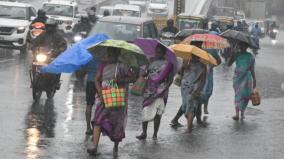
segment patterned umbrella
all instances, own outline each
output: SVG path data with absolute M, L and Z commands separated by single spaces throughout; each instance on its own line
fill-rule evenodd
M 202 49 L 222 49 L 230 47 L 230 45 L 227 40 L 217 35 L 211 34 L 195 34 L 193 35 L 188 37 L 181 43 L 185 44 L 189 44 L 193 41 L 202 41 L 203 43 Z
M 180 31 L 175 35 L 175 39 L 179 40 L 183 40 L 189 36 L 196 34 L 208 34 L 209 32 L 208 30 L 200 29 L 185 29 Z
M 93 55 L 96 58 L 102 58 L 106 52 L 108 47 L 112 47 L 121 49 L 120 55 L 119 57 L 119 61 L 127 65 L 132 66 L 141 66 L 149 63 L 144 53 L 137 45 L 120 40 L 106 40 L 106 41 L 94 45 L 88 48 L 88 52 L 89 50 Z
M 190 59 L 192 55 L 192 54 L 199 57 L 201 59 L 200 61 L 205 64 L 211 64 L 216 66 L 218 65 L 216 60 L 212 55 L 205 51 L 197 47 L 192 45 L 180 44 L 173 44 L 175 45 L 171 45 L 170 48 L 173 49 L 176 56 L 180 57 L 184 59 Z

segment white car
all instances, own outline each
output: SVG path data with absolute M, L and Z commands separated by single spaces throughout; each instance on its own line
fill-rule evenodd
M 129 4 L 131 5 L 135 5 L 139 6 L 144 9 L 146 8 L 147 2 L 146 1 L 148 0 L 129 0 Z
M 137 17 L 141 17 L 141 8 L 139 6 L 133 5 L 118 4 L 114 6 L 113 13 L 114 16 L 126 16 Z
M 147 10 L 147 14 L 150 16 L 168 16 L 169 11 L 168 2 L 167 0 L 150 0 L 148 6 Z
M 1 1 L 0 6 L 0 47 L 3 48 L 7 48 L 16 49 L 20 50 L 21 53 L 26 53 L 28 49 L 27 42 L 28 35 L 29 31 L 29 26 L 31 22 L 35 17 L 36 15 L 36 11 L 34 7 L 30 5 L 25 3 L 11 2 L 5 2 Z
M 58 24 L 58 29 L 66 34 L 71 33 L 72 33 L 72 29 L 74 28 L 75 24 L 77 24 L 80 18 L 79 13 L 78 4 L 73 0 L 49 0 L 45 2 L 44 1 L 42 9 L 46 12 L 46 15 L 50 18 L 55 19 Z

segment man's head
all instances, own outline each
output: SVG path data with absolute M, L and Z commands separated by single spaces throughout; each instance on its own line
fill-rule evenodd
M 44 10 L 40 9 L 39 9 L 37 13 L 37 16 L 41 18 L 44 17 L 46 17 L 46 12 Z
M 255 26 L 255 28 L 259 28 L 259 23 L 256 23 Z
M 191 45 L 195 46 L 199 48 L 202 48 L 203 42 L 201 41 L 191 41 L 190 44 Z
M 174 20 L 172 19 L 168 19 L 167 22 L 167 26 L 169 27 L 173 27 L 174 25 Z
M 249 46 L 248 44 L 244 42 L 240 42 L 239 47 L 241 52 L 243 52 L 247 51 L 247 50 Z
M 159 43 L 156 47 L 155 50 L 155 54 L 156 58 L 161 59 L 165 57 L 166 53 L 166 47 Z
M 109 10 L 105 10 L 104 9 L 103 16 L 109 16 L 110 14 Z

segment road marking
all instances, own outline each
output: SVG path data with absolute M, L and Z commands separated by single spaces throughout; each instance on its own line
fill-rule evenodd
M 6 59 L 4 60 L 0 60 L 0 63 L 6 63 L 4 62 L 14 61 L 16 59 Z

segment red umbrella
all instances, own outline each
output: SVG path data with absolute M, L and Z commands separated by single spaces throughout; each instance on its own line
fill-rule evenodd
M 230 47 L 230 45 L 227 40 L 217 35 L 211 34 L 195 34 L 186 38 L 182 43 L 185 44 L 189 44 L 193 41 L 202 41 L 203 43 L 203 44 L 202 48 L 207 49 L 222 49 Z

